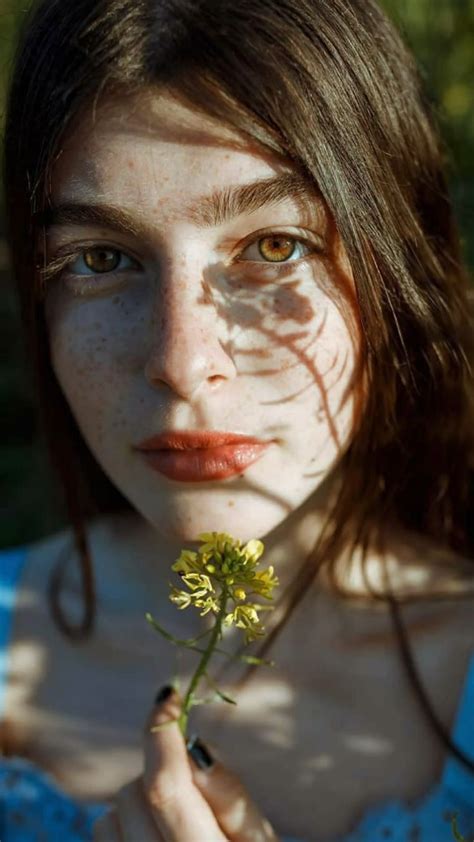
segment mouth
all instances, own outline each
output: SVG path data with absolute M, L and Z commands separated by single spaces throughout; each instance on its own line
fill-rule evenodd
M 261 457 L 272 442 L 240 434 L 211 431 L 177 431 L 159 434 L 143 441 L 135 447 L 143 456 L 149 467 L 170 479 L 182 482 L 204 482 L 214 480 L 222 480 L 241 473 Z

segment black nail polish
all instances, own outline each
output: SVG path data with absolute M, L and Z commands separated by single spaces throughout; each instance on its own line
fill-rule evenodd
M 187 743 L 187 750 L 197 767 L 202 770 L 206 770 L 212 767 L 214 760 L 206 747 L 199 738 L 196 736 L 190 739 Z
M 164 685 L 158 692 L 155 698 L 155 704 L 158 705 L 165 701 L 165 700 L 169 698 L 173 691 L 173 687 L 170 685 Z

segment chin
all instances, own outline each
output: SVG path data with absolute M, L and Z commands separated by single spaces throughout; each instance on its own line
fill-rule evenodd
M 225 532 L 244 542 L 254 538 L 262 539 L 280 525 L 289 514 L 288 509 L 283 511 L 282 506 L 263 499 L 257 505 L 254 500 L 251 505 L 234 495 L 218 505 L 206 504 L 198 498 L 193 506 L 173 506 L 168 499 L 165 509 L 151 505 L 149 498 L 146 505 L 137 506 L 138 511 L 152 527 L 163 539 L 183 546 L 192 543 L 199 543 L 199 534 L 206 532 Z

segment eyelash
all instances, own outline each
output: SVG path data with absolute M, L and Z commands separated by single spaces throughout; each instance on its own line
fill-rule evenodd
M 115 269 L 109 272 L 100 272 L 82 275 L 68 272 L 68 268 L 88 251 L 101 248 L 114 251 L 119 255 L 134 261 L 125 251 L 113 245 L 106 243 L 91 242 L 70 248 L 51 260 L 47 265 L 39 268 L 41 276 L 43 282 L 54 280 L 59 280 L 64 277 L 76 280 L 90 279 L 89 282 L 96 286 L 99 278 L 113 278 L 133 267 L 128 267 L 124 269 Z M 236 256 L 238 258 L 251 246 L 271 237 L 285 237 L 294 242 L 295 245 L 299 243 L 312 248 L 313 252 L 295 260 L 290 259 L 279 261 L 262 261 L 247 259 L 242 262 L 265 267 L 286 267 L 293 263 L 301 263 L 318 255 L 323 251 L 320 238 L 312 238 L 308 236 L 306 231 L 304 236 L 298 236 L 287 231 L 276 231 L 268 230 L 260 233 L 258 237 L 245 243 Z

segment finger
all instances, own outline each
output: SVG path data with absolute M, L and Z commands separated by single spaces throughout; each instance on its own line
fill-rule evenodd
M 193 763 L 193 778 L 196 786 L 206 799 L 226 837 L 233 842 L 278 842 L 278 838 L 269 821 L 263 816 L 238 777 L 229 769 L 213 757 L 209 749 L 199 738 L 195 737 L 188 745 L 188 750 Z
M 145 768 L 143 778 L 145 795 L 155 822 L 166 842 L 227 842 L 206 800 L 194 784 L 192 771 L 184 740 L 176 721 L 155 733 L 150 733 L 150 728 L 156 725 L 162 725 L 178 718 L 180 711 L 179 700 L 176 693 L 171 692 L 168 698 L 153 708 L 145 728 L 144 741 Z
M 94 823 L 92 831 L 93 833 L 93 842 L 122 842 L 122 838 L 115 809 L 114 808 Z
M 123 842 L 164 842 L 163 837 L 158 829 L 150 811 L 150 807 L 146 799 L 143 786 L 143 779 L 141 775 L 120 789 L 116 797 L 116 806 Z

